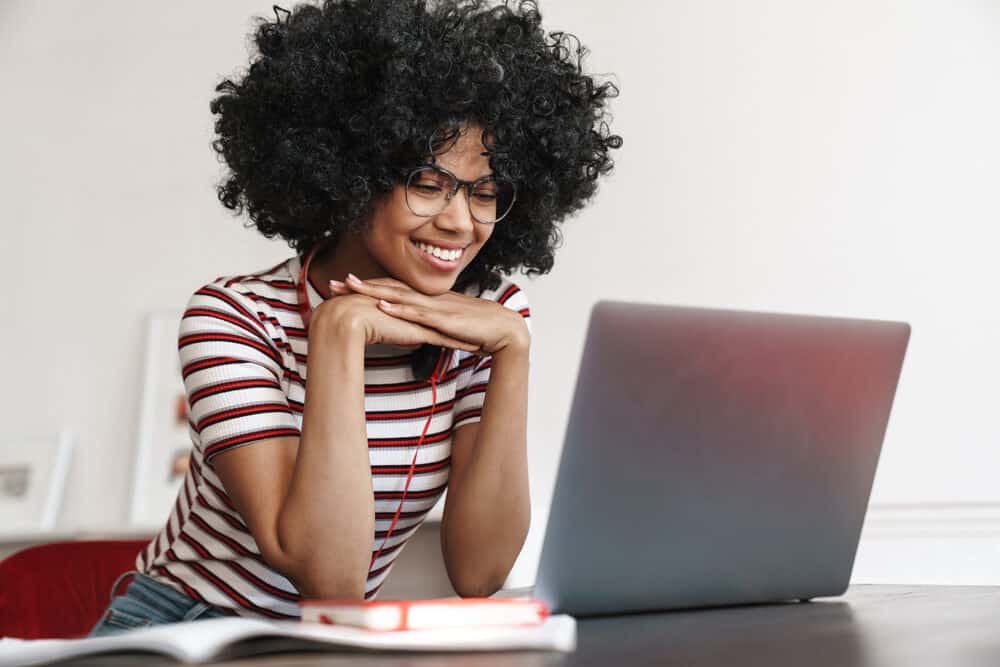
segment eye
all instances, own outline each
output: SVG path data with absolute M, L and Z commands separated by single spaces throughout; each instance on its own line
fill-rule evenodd
M 474 188 L 473 192 L 473 196 L 477 201 L 486 203 L 495 201 L 498 195 L 496 182 L 492 181 L 487 181 L 481 183 Z
M 450 184 L 448 178 L 444 175 L 430 170 L 426 170 L 414 176 L 410 184 L 412 188 L 425 193 L 438 193 L 448 188 Z

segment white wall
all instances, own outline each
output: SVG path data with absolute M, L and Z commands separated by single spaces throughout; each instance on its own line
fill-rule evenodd
M 604 0 L 542 0 L 547 26 L 576 32 L 591 49 L 589 70 L 616 73 L 623 94 L 614 104 L 614 129 L 626 139 L 615 170 L 591 207 L 567 225 L 554 273 L 527 284 L 535 331 L 529 426 L 534 506 L 533 533 L 509 583 L 528 584 L 533 576 L 589 308 L 599 298 L 897 319 L 911 322 L 913 334 L 880 464 L 854 580 L 1000 581 L 1000 447 L 993 403 L 1000 366 L 996 301 L 1000 156 L 1000 5 L 984 0 L 707 1 L 618 3 L 614 12 Z M 288 249 L 243 229 L 216 201 L 212 187 L 220 172 L 211 151 L 209 102 L 215 82 L 246 62 L 245 38 L 253 14 L 269 14 L 269 3 L 180 1 L 154 9 L 145 3 L 9 0 L 0 6 L 0 68 L 3 87 L 0 168 L 4 221 L 1 281 L 12 288 L 2 332 L 9 380 L 0 390 L 6 435 L 35 434 L 66 424 L 81 433 L 61 525 L 67 528 L 102 528 L 125 520 L 137 416 L 142 344 L 141 315 L 146 309 L 180 308 L 193 288 L 217 275 L 261 268 L 286 256 Z M 897 566 L 903 553 L 912 567 Z
M 5 435 L 45 434 L 66 425 L 80 434 L 60 527 L 94 529 L 122 524 L 128 514 L 145 345 L 143 316 L 148 310 L 181 310 L 196 288 L 219 275 L 267 267 L 286 255 L 288 248 L 247 231 L 216 200 L 213 187 L 221 171 L 209 146 L 213 121 L 208 106 L 216 80 L 248 62 L 244 42 L 251 12 L 262 9 L 246 3 L 27 2 L 12 0 L 0 5 L 0 95 L 0 183 L 3 223 L 3 256 L 0 279 L 8 287 L 2 340 L 8 381 L 0 389 Z

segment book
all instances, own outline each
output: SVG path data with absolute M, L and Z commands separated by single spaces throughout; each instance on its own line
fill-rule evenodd
M 342 601 L 306 600 L 301 603 L 302 621 L 329 625 L 357 627 L 372 631 L 400 631 L 489 626 L 527 626 L 542 624 L 549 615 L 547 605 L 538 599 L 478 598 L 442 598 L 436 599 L 385 601 Z
M 290 621 L 273 621 L 230 617 L 154 626 L 105 637 L 63 640 L 59 639 L 29 640 L 0 638 L 0 665 L 7 667 L 29 667 L 88 656 L 131 653 L 158 654 L 183 663 L 194 664 L 295 651 L 466 652 L 525 650 L 572 652 L 576 645 L 576 621 L 568 615 L 551 615 L 537 625 L 456 627 L 392 632 L 374 632 L 354 627 Z

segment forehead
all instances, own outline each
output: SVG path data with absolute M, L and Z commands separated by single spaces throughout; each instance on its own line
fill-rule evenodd
M 482 140 L 482 130 L 477 126 L 471 126 L 463 129 L 459 137 L 448 146 L 446 150 L 435 155 L 435 163 L 453 172 L 460 178 L 471 180 L 490 173 L 489 158 L 485 154 L 487 149 Z

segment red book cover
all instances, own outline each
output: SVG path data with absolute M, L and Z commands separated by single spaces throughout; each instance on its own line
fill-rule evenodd
M 442 598 L 417 600 L 373 601 L 306 600 L 301 603 L 302 621 L 332 625 L 343 625 L 375 631 L 397 631 L 506 625 L 511 626 L 539 625 L 550 615 L 547 605 L 542 601 L 530 598 Z

